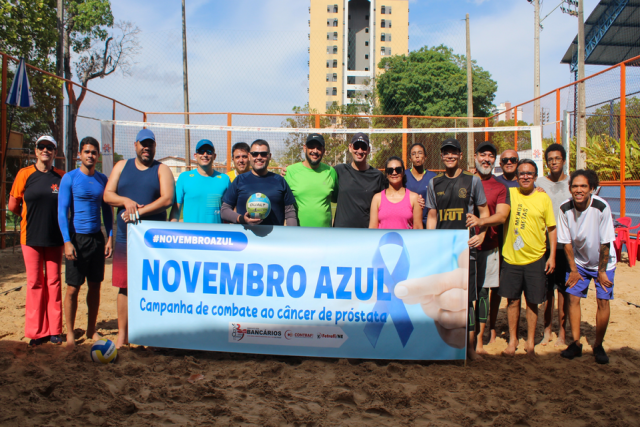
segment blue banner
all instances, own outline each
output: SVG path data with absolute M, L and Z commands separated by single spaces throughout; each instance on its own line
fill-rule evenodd
M 467 289 L 468 271 L 467 230 L 380 230 L 224 225 L 145 221 L 128 226 L 129 341 L 136 344 L 172 348 L 286 355 L 383 359 L 439 360 L 464 359 L 467 311 Z

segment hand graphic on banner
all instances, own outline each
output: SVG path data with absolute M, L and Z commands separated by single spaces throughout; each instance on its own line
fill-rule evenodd
M 397 283 L 394 290 L 396 297 L 402 299 L 405 304 L 421 304 L 423 311 L 435 321 L 436 327 L 442 340 L 452 347 L 461 349 L 465 347 L 466 335 L 468 299 L 469 249 L 460 252 L 458 259 L 458 268 L 449 272 L 436 274 L 424 277 L 405 280 Z

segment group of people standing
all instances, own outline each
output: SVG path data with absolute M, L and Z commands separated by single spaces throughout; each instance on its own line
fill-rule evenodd
M 169 167 L 155 160 L 156 142 L 154 133 L 145 128 L 138 133 L 134 146 L 137 157 L 116 163 L 109 178 L 95 170 L 100 144 L 90 136 L 80 141 L 80 168 L 66 174 L 52 166 L 58 144 L 48 135 L 36 141 L 36 163 L 19 171 L 11 192 L 9 210 L 22 217 L 21 240 L 27 273 L 27 291 L 25 333 L 32 347 L 47 342 L 62 343 L 61 256 L 65 253 L 67 290 L 64 302 L 68 346 L 75 345 L 74 327 L 79 287 L 87 280 L 88 325 L 86 336 L 98 340 L 96 325 L 105 260 L 112 255 L 112 208 L 117 208 L 112 283 L 118 290 L 118 347 L 127 344 L 127 224 L 145 220 L 167 221 L 167 210 L 171 208 L 168 220 L 198 223 L 229 223 L 297 226 L 399 229 L 469 229 L 468 319 L 442 323 L 443 328 L 467 328 L 469 357 L 473 359 L 485 352 L 482 338 L 489 320 L 490 341 L 496 340 L 495 324 L 501 297 L 507 298 L 510 339 L 505 354 L 514 354 L 518 343 L 517 331 L 521 294 L 525 294 L 528 327 L 527 352 L 533 355 L 538 306 L 546 301 L 544 345 L 550 340 L 554 289 L 558 288 L 558 309 L 561 328 L 557 344 L 564 344 L 567 311 L 574 340 L 562 354 L 569 359 L 581 355 L 580 332 L 580 298 L 585 298 L 590 278 L 595 278 L 598 290 L 597 336 L 593 351 L 599 364 L 607 362 L 602 343 L 609 316 L 608 300 L 612 298 L 615 254 L 609 247 L 615 238 L 610 209 L 604 200 L 591 194 L 598 184 L 595 172 L 578 170 L 568 177 L 564 174 L 566 154 L 561 145 L 552 144 L 544 154 L 551 173 L 539 179 L 535 162 L 518 159 L 517 151 L 507 150 L 501 154 L 502 176 L 492 175 L 498 149 L 489 141 L 479 144 L 475 154 L 476 174 L 461 170 L 462 149 L 457 139 L 449 138 L 441 143 L 441 158 L 446 170 L 438 174 L 425 169 L 426 148 L 418 142 L 409 149 L 412 168 L 406 171 L 402 158 L 389 157 L 382 173 L 367 163 L 371 148 L 367 134 L 355 133 L 348 146 L 353 161 L 332 167 L 322 162 L 326 147 L 322 134 L 310 133 L 303 147 L 304 160 L 283 170 L 279 176 L 268 169 L 272 154 L 268 141 L 238 142 L 232 148 L 234 169 L 226 175 L 213 169 L 216 152 L 212 141 L 204 139 L 196 144 L 194 156 L 197 168 L 183 172 L 175 182 Z M 271 213 L 263 220 L 249 217 L 245 202 L 254 193 L 266 194 L 271 203 Z M 334 219 L 331 204 L 338 203 Z

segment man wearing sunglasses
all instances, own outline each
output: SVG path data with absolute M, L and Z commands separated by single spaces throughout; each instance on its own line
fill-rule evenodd
M 261 224 L 268 225 L 283 225 L 294 226 L 298 225 L 294 204 L 295 200 L 290 188 L 284 178 L 267 170 L 271 157 L 270 148 L 267 141 L 258 138 L 251 145 L 249 156 L 251 172 L 240 175 L 232 182 L 222 199 L 222 219 L 228 222 L 251 225 Z M 255 193 L 261 193 L 267 196 L 271 204 L 271 213 L 263 220 L 250 218 L 246 208 L 247 199 Z
M 118 324 L 118 336 L 115 348 L 128 344 L 127 237 L 127 224 L 143 220 L 166 221 L 167 215 L 166 210 L 174 203 L 175 181 L 169 167 L 155 160 L 156 146 L 155 136 L 150 129 L 142 129 L 137 135 L 134 145 L 136 157 L 131 159 L 119 161 L 114 167 L 108 180 L 104 195 L 104 201 L 113 207 L 117 207 L 117 227 L 115 247 L 113 261 L 112 284 L 119 289 L 117 300 Z
M 535 191 L 534 184 L 537 178 L 538 171 L 536 163 L 528 158 L 518 162 L 517 169 L 519 188 L 509 188 L 510 213 L 504 228 L 504 241 L 502 252 L 504 260 L 501 267 L 499 295 L 508 299 L 507 313 L 509 328 L 509 344 L 502 354 L 514 356 L 518 345 L 518 327 L 521 304 L 521 297 L 524 292 L 527 309 L 527 328 L 528 332 L 525 349 L 529 357 L 535 357 L 535 333 L 538 316 L 538 305 L 546 301 L 546 274 L 553 273 L 555 266 L 555 256 L 545 260 L 547 245 L 547 229 L 551 254 L 556 251 L 556 221 L 551 200 L 545 192 Z M 496 224 L 486 224 L 491 226 Z
M 565 346 L 566 316 L 569 309 L 569 299 L 566 293 L 566 284 L 565 274 L 569 268 L 563 244 L 558 243 L 555 254 L 549 253 L 550 249 L 547 244 L 547 256 L 554 256 L 556 265 L 554 272 L 547 276 L 547 300 L 544 315 L 544 337 L 540 344 L 547 345 L 551 339 L 554 299 L 554 290 L 558 289 L 558 312 L 559 330 L 555 346 Z M 540 177 L 537 181 L 538 186 L 545 190 L 551 199 L 557 223 L 560 213 L 560 208 L 563 203 L 572 197 L 569 186 L 569 176 L 565 174 L 566 152 L 563 146 L 559 144 L 551 144 L 545 151 L 545 160 L 550 173 L 546 176 Z
M 189 223 L 221 223 L 220 211 L 222 198 L 230 183 L 229 176 L 214 170 L 213 166 L 216 155 L 213 144 L 210 140 L 204 139 L 198 142 L 195 149 L 195 157 L 198 169 L 188 170 L 179 175 L 176 185 L 176 200 L 171 211 L 170 218 L 171 222 L 178 222 L 183 211 L 183 221 Z
M 295 204 L 300 225 L 306 227 L 331 227 L 332 214 L 331 209 L 331 201 L 333 193 L 338 184 L 337 172 L 332 167 L 321 162 L 325 151 L 325 140 L 321 134 L 313 133 L 308 136 L 304 147 L 305 161 L 288 166 L 285 179 L 292 191 L 295 198 Z
M 338 177 L 338 191 L 334 194 L 333 201 L 337 202 L 337 206 L 334 223 L 334 227 L 369 228 L 371 203 L 374 195 L 384 190 L 383 175 L 380 171 L 370 166 L 367 159 L 371 149 L 368 136 L 363 133 L 355 133 L 349 145 L 349 150 L 353 158 L 352 164 L 341 164 L 334 166 Z
M 459 166 L 462 156 L 461 144 L 455 138 L 449 138 L 441 143 L 441 158 L 445 167 L 445 171 L 432 178 L 428 188 L 426 206 L 429 210 L 427 221 L 427 229 L 452 229 L 463 230 L 467 229 L 466 220 L 466 214 L 472 214 L 477 210 L 480 218 L 489 217 L 489 210 L 484 190 L 480 178 L 467 171 L 463 171 Z M 467 345 L 468 356 L 472 361 L 478 358 L 475 349 L 475 315 L 473 302 L 477 300 L 476 273 L 477 248 L 482 244 L 486 233 L 486 227 L 480 227 L 479 231 L 474 228 L 470 229 L 468 276 L 468 306 L 469 314 L 468 319 L 458 318 L 457 322 L 448 324 L 444 322 L 440 325 L 448 330 L 454 329 L 461 330 L 468 326 Z M 466 307 L 458 306 L 458 313 Z
M 520 187 L 517 180 L 516 171 L 519 159 L 518 154 L 515 150 L 509 149 L 503 152 L 500 157 L 500 163 L 503 173 L 502 175 L 497 175 L 496 178 L 499 182 L 503 183 L 508 188 L 515 188 Z
M 248 144 L 244 142 L 236 142 L 232 147 L 233 169 L 226 174 L 230 177 L 230 182 L 234 181 L 236 177 L 249 171 L 250 170 L 249 155 L 250 148 Z

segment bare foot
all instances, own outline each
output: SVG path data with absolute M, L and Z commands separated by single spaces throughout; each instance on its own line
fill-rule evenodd
M 552 336 L 551 332 L 550 330 L 546 330 L 545 329 L 544 334 L 542 341 L 539 344 L 543 346 L 545 346 L 550 343 Z
M 479 341 L 478 340 L 478 344 L 476 347 L 476 353 L 479 354 L 488 354 L 488 353 L 484 348 L 483 344 Z
M 495 343 L 496 339 L 496 331 L 495 329 L 491 329 L 490 332 L 490 337 L 489 344 Z
M 90 335 L 89 331 L 88 333 L 87 331 L 87 338 L 89 338 L 95 341 L 102 339 L 103 337 L 100 333 L 96 332 Z
M 125 339 L 125 337 L 120 334 L 119 333 L 116 342 L 116 349 L 119 349 L 124 346 L 128 344 Z
M 534 345 L 528 346 L 528 344 L 525 348 L 526 353 L 528 358 L 536 358 L 535 346 Z
M 483 359 L 473 348 L 469 347 L 467 352 L 467 356 L 469 360 L 474 361 L 483 360 Z
M 74 332 L 68 332 L 67 334 L 66 347 L 70 349 L 74 348 L 75 346 L 75 336 Z
M 565 342 L 564 338 L 560 337 L 555 341 L 554 347 L 563 347 L 567 345 Z
M 515 353 L 517 349 L 517 343 L 509 343 L 508 347 L 504 350 L 503 350 L 502 354 L 505 356 L 515 356 Z

